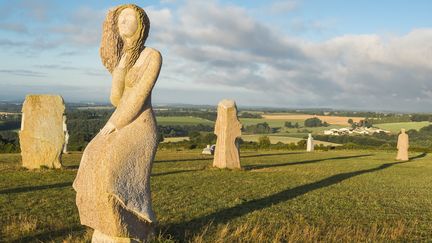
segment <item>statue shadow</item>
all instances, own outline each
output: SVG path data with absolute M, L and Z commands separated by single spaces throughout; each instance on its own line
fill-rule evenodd
M 79 168 L 79 165 L 64 165 L 63 164 L 62 169 L 69 170 L 75 170 Z
M 275 156 L 288 155 L 303 154 L 306 152 L 288 152 L 284 153 L 278 153 L 264 154 L 248 155 L 243 155 L 245 156 L 240 155 L 240 158 L 249 158 L 264 157 Z
M 36 191 L 41 190 L 57 188 L 69 187 L 72 186 L 72 182 L 66 182 L 62 183 L 59 183 L 47 185 L 34 186 L 24 187 L 12 188 L 10 189 L 0 190 L 0 195 L 2 194 L 6 194 L 19 193 Z
M 320 162 L 330 160 L 341 160 L 345 159 L 356 158 L 372 156 L 374 154 L 365 154 L 365 155 L 345 156 L 339 157 L 335 157 L 323 159 L 308 160 L 304 161 L 292 162 L 283 163 L 271 164 L 267 164 L 249 165 L 243 166 L 244 171 L 245 170 L 255 170 L 259 169 L 277 167 L 295 165 L 307 164 Z
M 77 234 L 78 233 L 83 233 L 86 231 L 87 227 L 81 225 L 77 225 L 70 228 L 64 228 L 53 231 L 47 231 L 35 234 L 22 237 L 18 238 L 9 242 L 15 243 L 24 242 L 55 242 L 51 239 L 58 237 L 67 236 L 65 235 L 70 235 L 73 233 Z
M 269 196 L 262 198 L 251 200 L 229 208 L 225 208 L 210 214 L 184 222 L 175 224 L 167 225 L 168 232 L 178 239 L 188 240 L 186 238 L 197 234 L 203 231 L 208 224 L 222 224 L 227 223 L 234 219 L 248 214 L 257 210 L 261 210 L 274 205 L 294 199 L 313 191 L 334 185 L 351 178 L 365 174 L 380 171 L 398 165 L 408 163 L 416 159 L 422 158 L 426 156 L 426 152 L 419 155 L 414 157 L 413 157 L 408 161 L 399 161 L 386 163 L 374 168 L 342 173 L 331 176 L 318 181 L 284 190 Z
M 191 172 L 200 171 L 205 170 L 203 169 L 194 169 L 190 170 L 181 170 L 165 172 L 157 173 L 152 173 L 152 177 L 168 175 L 175 174 Z
M 179 162 L 206 161 L 212 161 L 213 159 L 213 157 L 209 157 L 207 158 L 198 158 L 184 159 L 180 159 L 162 160 L 155 160 L 154 163 L 174 162 Z M 243 155 L 245 156 L 240 155 L 240 158 L 246 158 L 265 157 L 274 156 L 287 155 L 302 154 L 306 152 L 288 152 L 286 153 L 277 153 L 265 154 L 247 155 Z
M 158 163 L 173 162 L 184 162 L 201 161 L 210 161 L 214 159 L 212 158 L 193 158 L 189 159 L 180 159 L 164 160 L 155 160 L 154 163 Z

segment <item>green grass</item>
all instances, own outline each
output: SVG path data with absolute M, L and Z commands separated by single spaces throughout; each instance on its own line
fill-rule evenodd
M 213 125 L 214 123 L 213 121 L 207 120 L 202 118 L 189 116 L 175 116 L 163 117 L 159 116 L 158 115 L 157 120 L 158 125 L 196 125 L 200 124 L 207 125 Z
M 281 142 L 287 144 L 292 143 L 296 143 L 303 139 L 302 138 L 285 136 L 280 136 L 272 134 L 257 134 L 253 135 L 242 135 L 241 139 L 242 138 L 245 141 L 249 141 L 258 142 L 260 136 L 268 136 L 272 144 L 277 144 L 275 143 Z M 332 145 L 339 146 L 340 144 L 333 143 L 322 141 L 315 140 L 315 144 L 320 145 L 318 144 L 322 144 L 326 146 L 328 145 Z
M 189 140 L 189 137 L 167 137 L 166 139 L 165 137 L 163 143 L 172 142 L 178 142 L 186 140 Z
M 299 124 L 299 125 L 303 126 L 304 120 L 279 120 L 259 118 L 241 118 L 239 119 L 243 126 L 254 125 L 258 124 L 259 123 L 264 123 L 264 122 L 268 123 L 270 127 L 284 127 L 284 125 L 286 121 L 291 121 L 294 125 L 297 121 Z
M 399 133 L 401 128 L 406 128 L 404 129 L 409 130 L 413 129 L 418 130 L 426 126 L 431 125 L 431 123 L 427 121 L 423 121 L 425 122 L 410 122 L 390 123 L 386 123 L 373 125 L 375 126 L 385 130 L 387 130 L 393 133 Z
M 212 157 L 200 155 L 200 150 L 186 151 L 158 151 L 152 177 L 152 193 L 155 211 L 159 221 L 158 230 L 162 234 L 156 239 L 160 241 L 225 242 L 305 242 L 328 241 L 351 242 L 426 241 L 432 239 L 432 189 L 432 160 L 430 155 L 410 154 L 418 157 L 410 162 L 400 163 L 394 161 L 395 152 L 363 151 L 335 151 L 306 153 L 302 151 L 289 151 L 241 152 L 243 170 L 221 170 L 211 168 Z M 20 156 L 16 154 L 0 154 L 0 241 L 11 242 L 89 242 L 92 231 L 80 225 L 75 204 L 75 194 L 71 186 L 80 157 L 78 152 L 64 156 L 66 169 L 33 171 L 24 170 L 19 167 Z

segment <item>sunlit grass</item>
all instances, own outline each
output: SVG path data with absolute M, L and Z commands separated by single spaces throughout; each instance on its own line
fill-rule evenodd
M 269 151 L 261 153 L 249 151 L 241 151 L 243 169 L 230 171 L 211 168 L 212 157 L 200 154 L 201 150 L 173 151 L 158 151 L 153 171 L 152 182 L 152 193 L 155 211 L 159 220 L 157 241 L 226 242 L 274 242 L 327 241 L 351 242 L 356 241 L 425 241 L 432 238 L 432 161 L 429 155 L 423 155 L 407 163 L 394 162 L 395 153 L 374 151 L 335 151 L 306 153 L 302 151 Z M 19 168 L 20 157 L 16 154 L 0 154 L 0 239 L 6 242 L 22 241 L 63 242 L 88 242 L 91 238 L 92 230 L 80 225 L 75 204 L 75 193 L 71 187 L 81 154 L 74 153 L 64 156 L 66 169 L 29 171 Z M 412 153 L 411 158 L 420 154 Z

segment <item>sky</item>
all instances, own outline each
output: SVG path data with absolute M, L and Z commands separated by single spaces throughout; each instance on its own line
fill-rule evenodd
M 163 66 L 152 96 L 154 104 L 172 103 L 214 105 L 224 98 L 234 99 L 239 106 L 257 106 L 291 108 L 327 108 L 357 110 L 420 112 L 432 112 L 432 19 L 430 15 L 432 1 L 428 0 L 311 0 L 235 1 L 215 0 L 105 1 L 85 0 L 65 1 L 31 0 L 16 1 L 0 0 L 0 100 L 23 100 L 26 94 L 33 93 L 61 94 L 67 102 L 109 102 L 111 76 L 101 63 L 99 52 L 102 22 L 109 8 L 124 3 L 134 3 L 144 8 L 150 19 L 150 32 L 146 45 L 160 51 L 163 57 Z

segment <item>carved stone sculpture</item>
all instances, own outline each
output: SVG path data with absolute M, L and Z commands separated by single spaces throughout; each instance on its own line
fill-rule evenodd
M 65 140 L 63 130 L 63 116 L 65 108 L 64 102 L 62 97 L 57 95 L 27 95 L 22 108 L 22 113 L 21 130 L 19 134 L 23 167 L 30 169 L 39 169 L 41 166 L 51 168 L 61 168 L 61 155 Z
M 217 136 L 217 141 L 215 150 L 213 166 L 220 168 L 227 168 L 232 169 L 237 168 L 241 168 L 239 153 L 239 147 L 237 142 L 236 144 L 236 139 L 241 136 L 241 130 L 242 126 L 237 117 L 237 110 L 235 102 L 232 100 L 223 100 L 218 104 L 217 113 L 217 118 L 215 126 L 215 132 L 214 132 Z
M 409 139 L 408 134 L 405 133 L 405 129 L 401 129 L 401 132 L 398 137 L 397 146 L 398 151 L 397 155 L 396 160 L 407 161 L 409 160 L 408 154 L 409 144 Z
M 307 145 L 307 152 L 313 152 L 314 150 L 314 141 L 312 135 L 313 134 L 308 134 Z
M 150 187 L 150 177 L 152 165 L 158 144 L 156 122 L 151 101 L 151 93 L 159 74 L 162 63 L 161 54 L 156 50 L 145 46 L 144 44 L 149 32 L 150 23 L 145 11 L 136 5 L 129 4 L 119 6 L 109 11 L 104 22 L 102 40 L 100 51 L 102 62 L 112 75 L 111 103 L 117 107 L 107 123 L 88 145 L 83 154 L 78 172 L 72 187 L 77 191 L 76 202 L 78 207 L 81 223 L 95 229 L 92 242 L 142 242 L 147 240 L 153 233 L 156 220 L 152 207 Z

